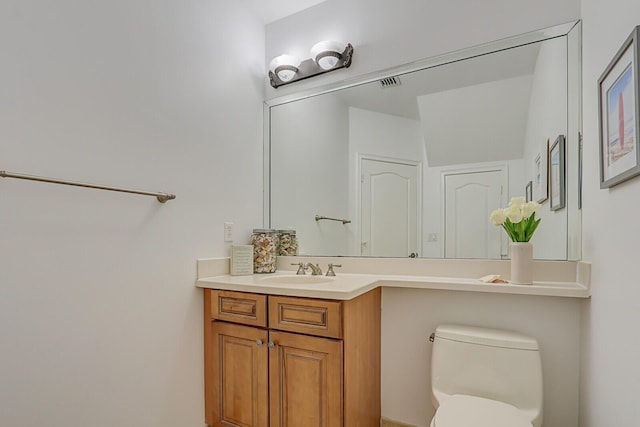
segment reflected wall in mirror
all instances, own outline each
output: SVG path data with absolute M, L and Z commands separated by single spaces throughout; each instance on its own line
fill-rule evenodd
M 490 211 L 506 205 L 512 196 L 522 196 L 547 154 L 547 142 L 565 134 L 567 143 L 567 208 L 551 212 L 547 199 L 540 209 L 541 224 L 533 238 L 535 259 L 580 259 L 580 213 L 570 194 L 577 193 L 577 146 L 580 127 L 580 23 L 572 23 L 425 61 L 422 69 L 402 67 L 381 73 L 379 78 L 349 83 L 336 90 L 323 90 L 294 99 L 270 101 L 267 106 L 269 125 L 265 136 L 267 185 L 265 225 L 275 228 L 289 228 L 297 230 L 300 255 L 462 258 L 507 258 L 508 244 L 506 233 L 489 222 Z M 315 219 L 317 215 L 350 220 L 350 223 Z

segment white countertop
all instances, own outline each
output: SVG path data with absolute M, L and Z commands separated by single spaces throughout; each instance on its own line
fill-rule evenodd
M 222 275 L 209 277 L 202 277 L 197 280 L 196 286 L 203 288 L 209 288 L 250 292 L 265 294 L 271 294 L 344 300 L 349 300 L 378 287 L 414 288 L 423 289 L 527 295 L 586 298 L 590 297 L 590 290 L 587 286 L 573 282 L 551 282 L 545 281 L 535 282 L 531 285 L 516 285 L 505 283 L 485 283 L 478 279 L 468 278 L 403 275 L 338 273 L 336 277 L 326 277 L 327 282 L 298 284 L 286 282 L 296 276 L 294 271 L 280 271 L 270 274 L 258 274 L 243 276 Z M 285 279 L 281 282 L 277 281 L 279 276 Z

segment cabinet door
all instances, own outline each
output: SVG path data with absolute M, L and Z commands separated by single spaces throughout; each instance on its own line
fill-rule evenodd
M 213 321 L 212 326 L 212 346 L 211 369 L 212 407 L 211 425 L 215 427 L 268 427 L 268 366 L 267 331 L 262 329 Z
M 269 360 L 270 390 L 270 427 L 340 427 L 342 423 L 342 341 L 275 331 L 270 331 L 270 339 L 275 345 L 270 351 Z

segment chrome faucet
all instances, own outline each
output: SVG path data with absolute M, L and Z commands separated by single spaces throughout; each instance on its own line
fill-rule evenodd
M 305 275 L 306 271 L 306 268 L 303 262 L 299 262 L 301 263 L 291 263 L 291 265 L 298 266 L 298 269 L 296 275 Z
M 311 263 L 307 263 L 305 267 L 305 268 L 309 268 L 312 272 L 311 275 L 321 275 L 323 274 L 321 269 L 318 264 L 314 265 Z

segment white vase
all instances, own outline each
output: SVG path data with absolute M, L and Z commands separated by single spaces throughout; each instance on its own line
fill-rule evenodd
M 510 242 L 511 274 L 509 282 L 513 284 L 528 285 L 533 284 L 533 245 L 529 242 Z

